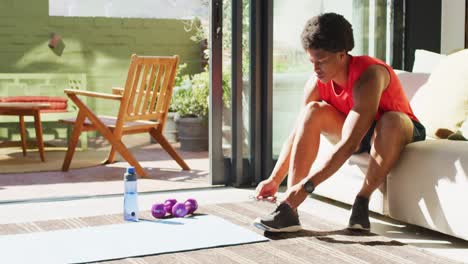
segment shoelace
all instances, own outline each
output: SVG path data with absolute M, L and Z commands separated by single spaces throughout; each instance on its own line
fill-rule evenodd
M 273 200 L 267 199 L 258 199 L 253 195 L 249 195 L 248 198 L 255 201 L 260 202 L 265 202 L 272 203 L 278 206 L 280 205 L 280 203 L 277 198 L 276 195 Z

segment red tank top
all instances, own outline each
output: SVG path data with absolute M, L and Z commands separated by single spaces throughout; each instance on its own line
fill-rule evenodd
M 367 56 L 351 56 L 348 68 L 348 80 L 344 87 L 339 87 L 331 80 L 326 83 L 322 83 L 321 81 L 317 81 L 317 86 L 322 100 L 333 106 L 341 112 L 347 115 L 354 105 L 353 98 L 353 88 L 355 83 L 366 69 L 371 65 L 376 64 L 386 67 L 390 75 L 390 81 L 387 87 L 382 94 L 380 100 L 377 114 L 374 120 L 378 120 L 384 112 L 393 111 L 401 112 L 407 114 L 412 120 L 419 121 L 414 114 L 407 98 L 402 88 L 400 81 L 391 67 L 380 60 Z

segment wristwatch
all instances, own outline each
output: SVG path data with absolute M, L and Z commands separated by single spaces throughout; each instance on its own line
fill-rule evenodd
M 307 193 L 310 194 L 315 190 L 315 186 L 314 185 L 311 181 L 307 181 L 304 185 L 304 188 Z

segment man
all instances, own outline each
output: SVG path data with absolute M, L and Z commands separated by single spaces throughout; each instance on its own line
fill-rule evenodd
M 288 187 L 284 199 L 273 213 L 255 220 L 254 225 L 264 230 L 274 232 L 294 232 L 301 229 L 297 208 L 317 186 L 335 173 L 353 153 L 369 152 L 370 156 L 367 173 L 361 189 L 354 202 L 348 228 L 370 230 L 368 211 L 368 203 L 371 195 L 381 184 L 390 170 L 398 159 L 402 150 L 406 144 L 425 139 L 425 128 L 414 115 L 397 77 L 391 67 L 379 60 L 368 56 L 352 56 L 347 53 L 354 47 L 352 26 L 343 16 L 333 13 L 327 13 L 312 18 L 306 24 L 301 37 L 303 47 L 314 68 L 315 75 L 308 80 L 304 89 L 304 107 L 290 136 L 283 147 L 275 167 L 270 177 L 259 184 L 256 190 L 256 199 L 273 199 L 279 185 L 288 174 Z M 323 165 L 311 170 L 311 166 L 317 155 L 321 133 L 335 144 L 334 150 Z

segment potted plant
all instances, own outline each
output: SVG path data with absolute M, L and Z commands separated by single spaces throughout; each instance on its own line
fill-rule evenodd
M 192 151 L 204 151 L 208 150 L 208 120 L 209 90 L 210 76 L 207 67 L 204 71 L 191 76 L 187 75 L 180 76 L 179 85 L 175 87 L 172 95 L 171 108 L 176 112 L 175 117 L 175 121 L 178 135 L 177 137 L 181 145 L 181 150 Z M 230 82 L 230 76 L 227 74 L 223 74 L 223 101 L 224 113 L 230 106 L 231 95 Z
M 163 132 L 166 138 L 170 142 L 178 142 L 178 134 L 177 127 L 175 121 L 176 114 L 177 110 L 174 105 L 172 99 L 169 105 L 168 115 L 166 121 L 165 127 Z M 186 69 L 188 64 L 184 63 L 179 65 L 177 69 L 176 75 L 174 83 L 174 90 L 176 90 L 180 87 L 187 81 L 188 77 L 187 75 L 183 75 L 183 73 Z
M 171 104 L 177 113 L 175 117 L 178 133 L 178 138 L 181 144 L 181 150 L 188 151 L 204 151 L 208 150 L 208 108 L 209 86 L 209 74 L 206 70 L 202 72 L 195 74 L 190 77 L 186 76 L 181 78 L 183 79 L 180 86 L 176 87 L 173 94 Z
M 181 76 L 180 83 L 174 90 L 171 103 L 171 107 L 176 111 L 175 119 L 178 135 L 178 140 L 180 141 L 182 150 L 191 151 L 204 151 L 208 150 L 208 128 L 209 94 L 209 75 L 208 68 L 204 71 L 191 76 L 187 75 Z M 229 84 L 230 76 L 223 74 L 223 104 L 225 108 L 230 108 L 230 103 L 231 93 Z

